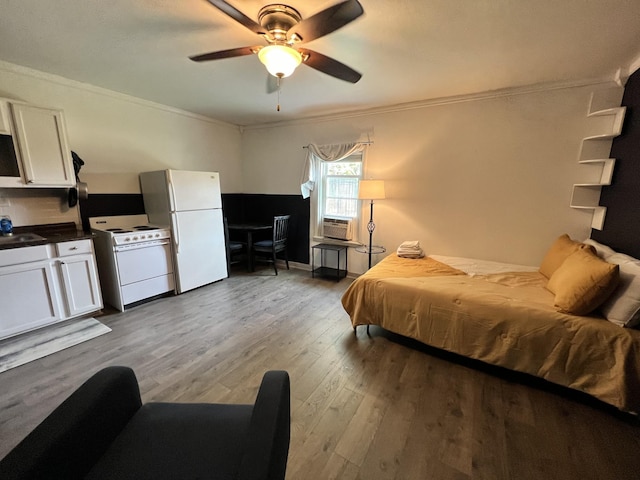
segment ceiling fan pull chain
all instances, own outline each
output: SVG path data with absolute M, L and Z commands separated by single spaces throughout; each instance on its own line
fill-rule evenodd
M 277 94 L 278 98 L 277 103 L 277 110 L 279 113 L 280 109 L 280 103 L 281 81 L 281 77 L 279 76 L 277 76 Z

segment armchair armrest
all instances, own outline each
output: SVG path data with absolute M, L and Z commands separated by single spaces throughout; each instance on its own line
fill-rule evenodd
M 284 480 L 290 440 L 290 385 L 289 376 L 286 371 L 269 371 L 264 376 L 258 392 L 251 419 L 245 448 L 236 479 L 243 480 Z
M 0 479 L 60 479 L 71 480 L 84 477 L 93 465 L 97 461 L 141 405 L 141 400 L 138 383 L 133 371 L 126 367 L 107 367 L 94 375 L 82 385 L 47 417 L 0 462 Z

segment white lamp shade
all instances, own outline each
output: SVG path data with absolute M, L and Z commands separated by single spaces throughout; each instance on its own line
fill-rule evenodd
M 301 54 L 293 48 L 283 45 L 272 45 L 261 48 L 258 54 L 260 61 L 264 64 L 271 75 L 278 77 L 287 77 L 293 73 L 302 60 Z
M 362 180 L 359 182 L 358 199 L 368 199 L 372 200 L 385 198 L 384 180 Z

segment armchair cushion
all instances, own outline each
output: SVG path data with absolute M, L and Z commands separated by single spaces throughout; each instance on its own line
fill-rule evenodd
M 105 479 L 159 480 L 166 479 L 233 479 L 242 454 L 243 441 L 248 432 L 253 405 L 147 403 L 139 410 L 87 476 L 90 480 Z

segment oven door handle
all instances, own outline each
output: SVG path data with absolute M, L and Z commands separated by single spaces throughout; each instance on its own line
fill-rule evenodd
M 177 220 L 175 212 L 171 214 L 171 219 L 173 236 L 172 236 L 174 243 L 176 251 L 176 254 L 180 253 L 180 234 Z
M 137 249 L 154 247 L 168 245 L 170 240 L 156 240 L 149 242 L 143 242 L 131 244 L 122 245 L 118 245 L 114 247 L 114 252 L 125 252 Z

